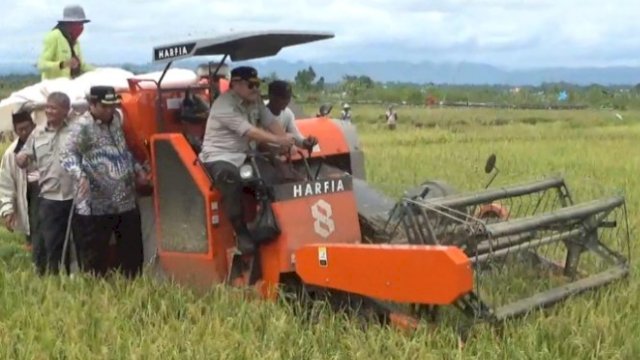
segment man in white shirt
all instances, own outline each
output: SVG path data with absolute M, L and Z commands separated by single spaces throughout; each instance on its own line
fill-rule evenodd
M 341 120 L 348 122 L 351 122 L 352 118 L 350 105 L 345 103 L 343 106 L 343 110 L 341 113 Z
M 292 89 L 290 84 L 281 80 L 275 80 L 270 83 L 268 89 L 269 102 L 266 106 L 275 117 L 279 120 L 286 132 L 294 136 L 296 146 L 308 149 L 312 148 L 317 143 L 317 139 L 312 136 L 305 138 L 299 131 L 295 123 L 295 116 L 293 112 L 288 106 L 292 96 Z
M 34 250 L 33 245 L 39 243 L 37 239 L 39 235 L 38 226 L 38 216 L 39 174 L 37 169 L 33 166 L 26 169 L 20 168 L 16 162 L 16 156 L 22 149 L 36 126 L 28 111 L 17 111 L 12 117 L 14 130 L 18 137 L 9 146 L 4 153 L 0 167 L 0 215 L 6 228 L 11 232 L 18 232 L 26 235 L 27 246 L 32 248 L 32 257 L 36 267 L 41 268 L 44 263 L 44 250 L 37 247 Z
M 67 232 L 67 224 L 73 201 L 73 184 L 72 179 L 63 169 L 60 162 L 60 154 L 64 143 L 70 135 L 69 124 L 70 98 L 62 92 L 53 92 L 48 95 L 45 111 L 47 121 L 35 128 L 16 157 L 16 165 L 21 168 L 37 167 L 39 175 L 38 183 L 39 187 L 38 206 L 39 233 L 38 242 L 33 242 L 34 253 L 44 251 L 45 256 L 42 263 L 37 263 L 37 270 L 40 275 L 47 273 L 55 274 L 59 273 L 59 264 L 63 257 L 63 247 Z
M 387 125 L 389 129 L 393 130 L 396 128 L 397 118 L 397 113 L 393 107 L 393 105 L 389 106 L 387 112 L 386 110 L 385 116 L 387 120 Z

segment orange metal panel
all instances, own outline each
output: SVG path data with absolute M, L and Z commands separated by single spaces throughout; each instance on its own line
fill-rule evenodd
M 399 302 L 441 305 L 450 304 L 464 294 L 473 290 L 473 274 L 469 260 L 459 248 L 439 246 L 349 244 L 317 244 L 307 245 L 296 251 L 296 271 L 305 283 L 346 291 L 382 300 Z
M 315 136 L 318 140 L 318 151 L 314 151 L 311 156 L 313 157 L 317 157 L 348 153 L 349 151 L 349 146 L 342 132 L 337 124 L 326 118 L 311 118 L 309 119 L 297 120 L 296 124 L 301 133 L 305 136 Z M 294 157 L 294 159 L 299 159 L 298 155 Z
M 220 215 L 218 210 L 213 210 L 211 204 L 220 202 L 220 194 L 215 190 L 210 189 L 210 181 L 202 167 L 196 161 L 196 155 L 182 134 L 157 134 L 152 137 L 152 142 L 159 140 L 166 140 L 170 141 L 195 183 L 201 195 L 206 199 L 205 203 L 210 205 L 205 209 L 209 248 L 208 252 L 203 254 L 193 253 L 183 253 L 166 251 L 161 247 L 163 234 L 161 230 L 160 205 L 162 201 L 158 193 L 157 177 L 153 176 L 154 186 L 154 203 L 156 215 L 156 224 L 158 251 L 163 269 L 176 278 L 184 280 L 199 276 L 203 278 L 195 282 L 202 284 L 211 284 L 223 281 L 227 274 L 228 266 L 226 256 L 227 248 L 234 246 L 232 230 L 227 220 L 220 216 L 220 225 L 214 226 L 211 220 L 214 215 Z M 153 174 L 157 166 L 162 166 L 157 160 L 154 147 L 151 146 Z
M 121 108 L 124 115 L 124 119 L 123 128 L 127 142 L 133 154 L 139 161 L 142 159 L 146 160 L 149 155 L 146 143 L 150 140 L 150 136 L 156 132 L 155 108 L 153 99 L 154 99 L 153 93 L 148 92 L 141 92 L 131 93 L 127 92 L 121 93 L 122 99 L 122 103 Z
M 124 130 L 129 137 L 132 133 L 142 142 L 150 140 L 152 134 L 157 133 L 156 110 L 155 101 L 156 95 L 155 91 L 145 90 L 146 91 L 126 92 L 121 93 L 122 99 L 122 111 L 125 115 Z M 134 151 L 140 151 L 138 148 Z
M 221 93 L 228 91 L 230 83 L 229 80 L 223 78 L 219 80 L 219 89 Z
M 274 204 L 274 210 L 282 226 L 283 230 L 280 240 L 282 244 L 280 255 L 281 264 L 280 272 L 295 271 L 291 258 L 295 251 L 306 244 L 317 243 L 359 243 L 361 239 L 356 202 L 353 192 L 345 192 L 304 198 L 296 200 L 281 202 Z M 314 207 L 317 213 L 323 217 L 314 217 Z
M 201 259 L 194 259 L 188 256 L 169 256 L 160 254 L 159 260 L 161 268 L 168 274 L 168 276 L 180 284 L 192 286 L 199 289 L 205 289 L 209 288 L 214 284 L 223 283 L 227 272 L 221 272 L 219 268 L 219 262 L 209 261 L 205 261 Z
M 359 243 L 361 238 L 355 199 L 352 192 L 342 192 L 301 198 L 273 203 L 273 208 L 275 215 L 278 220 L 282 233 L 275 241 L 262 247 L 261 255 L 263 278 L 267 283 L 278 283 L 280 274 L 294 271 L 295 251 L 306 244 L 322 242 L 341 243 Z M 314 218 L 314 206 L 317 210 Z M 322 218 L 316 215 L 322 213 Z
M 160 103 L 162 114 L 162 118 L 163 129 L 159 129 L 157 104 L 158 92 L 156 89 L 139 89 L 133 86 L 131 90 L 127 92 L 121 92 L 122 100 L 122 109 L 129 122 L 128 128 L 125 130 L 135 132 L 142 142 L 150 140 L 151 135 L 162 132 L 165 133 L 179 133 L 182 129 L 182 125 L 180 122 L 180 109 L 181 103 L 184 98 L 187 87 L 183 90 L 169 91 L 162 91 L 162 99 Z M 202 95 L 205 90 L 199 89 L 191 89 L 198 95 Z

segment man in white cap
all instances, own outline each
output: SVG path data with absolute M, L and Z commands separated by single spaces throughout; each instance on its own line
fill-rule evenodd
M 345 103 L 343 106 L 343 110 L 341 114 L 341 120 L 349 122 L 351 122 L 351 114 L 350 109 L 351 109 L 349 104 Z
M 84 62 L 78 40 L 84 29 L 84 24 L 90 22 L 86 17 L 83 8 L 77 5 L 71 5 L 65 7 L 63 11 L 63 18 L 58 23 L 45 37 L 43 44 L 43 49 L 38 60 L 38 68 L 41 72 L 41 76 L 42 80 L 59 78 L 61 77 L 74 78 L 85 72 L 92 70 L 92 66 Z

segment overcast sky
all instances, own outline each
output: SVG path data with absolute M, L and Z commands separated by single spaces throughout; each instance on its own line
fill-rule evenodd
M 170 42 L 211 36 L 230 31 L 269 29 L 290 29 L 332 31 L 337 36 L 333 39 L 283 50 L 278 57 L 285 60 L 339 61 L 368 60 L 373 61 L 396 60 L 462 61 L 483 62 L 509 68 L 521 68 L 555 66 L 640 65 L 640 0 L 345 0 L 341 1 L 319 0 L 272 0 L 266 1 L 252 0 L 224 1 L 202 0 L 87 0 L 80 2 L 92 22 L 87 25 L 81 39 L 86 59 L 91 63 L 132 62 L 146 62 L 150 60 L 152 46 Z M 42 38 L 62 15 L 62 8 L 67 2 L 40 0 L 0 0 L 3 10 L 0 25 L 0 62 L 21 61 L 35 62 L 41 47 Z

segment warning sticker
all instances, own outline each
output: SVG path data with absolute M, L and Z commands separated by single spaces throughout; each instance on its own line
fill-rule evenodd
M 319 247 L 318 250 L 318 255 L 319 265 L 322 267 L 327 267 L 328 265 L 327 251 L 326 247 Z

